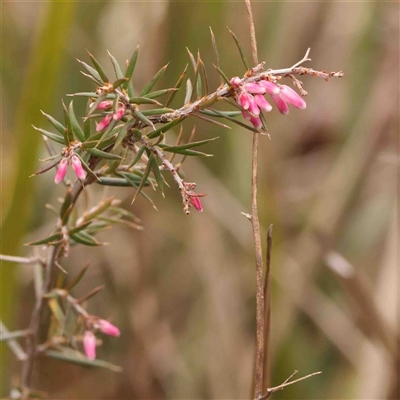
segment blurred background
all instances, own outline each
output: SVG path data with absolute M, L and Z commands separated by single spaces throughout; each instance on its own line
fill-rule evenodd
M 259 203 L 263 233 L 273 223 L 271 355 L 272 386 L 282 383 L 296 368 L 301 376 L 320 370 L 324 373 L 274 394 L 275 399 L 394 399 L 399 397 L 398 217 L 399 49 L 399 3 L 382 2 L 259 2 L 253 4 L 260 59 L 270 68 L 287 68 L 302 58 L 307 48 L 311 46 L 312 69 L 345 72 L 344 78 L 327 82 L 319 78 L 301 77 L 308 94 L 306 111 L 292 109 L 287 117 L 274 110 L 267 115 L 271 138 L 260 138 Z M 110 244 L 102 248 L 73 250 L 63 266 L 73 276 L 91 259 L 89 271 L 75 293 L 78 298 L 104 282 L 107 287 L 89 303 L 89 312 L 109 319 L 122 330 L 121 338 L 105 338 L 97 357 L 124 367 L 121 373 L 66 364 L 56 360 L 42 360 L 34 375 L 34 386 L 56 399 L 198 399 L 243 399 L 251 396 L 255 330 L 255 273 L 251 225 L 240 213 L 250 211 L 251 134 L 235 125 L 229 131 L 193 118 L 183 124 L 186 136 L 196 123 L 196 140 L 218 136 L 218 140 L 199 149 L 214 154 L 212 158 L 187 160 L 184 169 L 188 181 L 197 183 L 198 192 L 205 193 L 203 214 L 183 215 L 179 191 L 172 182 L 165 199 L 149 190 L 160 212 L 140 197 L 132 206 L 133 189 L 108 188 L 106 195 L 115 195 L 143 221 L 143 232 L 117 226 L 100 237 Z M 221 55 L 222 68 L 227 76 L 244 75 L 242 62 L 226 26 L 235 31 L 251 60 L 247 16 L 243 2 L 174 2 L 2 2 L 2 16 L 1 253 L 16 255 L 33 254 L 23 243 L 42 237 L 55 225 L 56 217 L 44 204 L 56 205 L 64 189 L 53 184 L 53 172 L 29 179 L 46 154 L 43 142 L 30 124 L 50 129 L 39 110 L 62 117 L 61 99 L 68 93 L 93 90 L 92 84 L 80 74 L 76 58 L 87 61 L 87 48 L 112 72 L 106 49 L 123 63 L 140 43 L 140 54 L 134 77 L 135 87 L 141 89 L 160 67 L 171 62 L 157 89 L 173 86 L 189 60 L 185 47 L 195 53 L 199 50 L 208 70 L 210 88 L 215 89 L 220 82 L 211 64 L 215 62 L 208 26 L 212 26 Z M 34 303 L 33 268 L 2 263 L 1 300 L 2 319 L 9 329 L 25 329 Z M 9 393 L 10 382 L 18 382 L 20 365 L 4 342 L 1 346 L 3 397 Z M 89 187 L 79 206 L 81 210 L 105 195 L 103 188 Z M 178 94 L 172 106 L 181 107 L 184 94 Z M 83 115 L 84 103 L 77 102 L 79 115 Z

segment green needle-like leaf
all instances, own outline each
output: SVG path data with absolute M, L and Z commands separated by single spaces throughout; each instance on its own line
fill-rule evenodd
M 85 69 L 100 85 L 104 83 L 103 80 L 98 72 L 93 68 L 86 63 L 78 59 L 77 61 L 82 65 Z
M 40 128 L 38 128 L 33 125 L 32 126 L 33 128 L 38 131 L 42 134 L 47 137 L 51 140 L 64 145 L 65 144 L 65 140 L 64 137 L 55 133 L 50 132 Z
M 86 139 L 85 135 L 75 116 L 73 105 L 73 101 L 71 101 L 69 105 L 69 112 L 70 120 L 73 132 L 79 141 L 84 142 Z
M 111 153 L 100 150 L 97 148 L 87 148 L 87 151 L 97 157 L 105 159 L 114 160 L 121 160 L 122 158 L 121 156 Z
M 84 231 L 83 231 L 75 233 L 69 235 L 75 242 L 88 246 L 100 246 L 103 244 L 99 242 L 98 242 L 96 238 L 88 233 Z
M 183 118 L 180 119 L 178 118 L 171 121 L 159 128 L 147 135 L 148 138 L 151 139 L 158 137 L 161 134 L 166 132 L 171 129 L 179 123 L 183 121 Z
M 147 126 L 151 126 L 154 130 L 155 129 L 154 124 L 141 112 L 137 110 L 133 112 L 133 116 L 143 123 L 147 125 Z
M 216 59 L 218 68 L 221 69 L 220 57 L 219 54 L 216 42 L 215 36 L 213 32 L 211 26 L 210 28 L 209 26 L 211 35 L 212 43 L 213 48 L 216 55 Z M 222 77 L 221 79 L 221 85 L 223 82 Z
M 175 97 L 177 89 L 178 91 L 186 75 L 188 66 L 187 64 L 184 70 L 178 80 L 174 87 L 175 91 L 171 93 L 165 104 L 165 108 L 166 107 L 172 102 L 174 97 Z
M 160 105 L 162 104 L 157 101 L 152 99 L 153 98 L 147 97 L 134 97 L 129 99 L 129 102 L 132 103 L 140 105 L 141 104 L 153 104 Z
M 139 49 L 139 45 L 137 45 L 136 49 L 133 54 L 130 60 L 125 72 L 125 76 L 128 80 L 128 82 L 124 82 L 123 86 L 126 90 L 128 88 L 128 84 L 132 77 L 136 64 L 138 57 Z
M 118 62 L 117 61 L 114 56 L 113 57 L 109 51 L 108 50 L 108 54 L 110 58 L 113 65 L 114 69 L 117 79 L 119 79 L 124 78 L 124 74 L 123 74 Z
M 103 69 L 100 64 L 92 54 L 88 51 L 88 54 L 94 66 L 100 77 L 103 82 L 109 82 L 109 81 Z
M 234 40 L 237 46 L 241 56 L 241 58 L 243 62 L 246 69 L 247 70 L 249 70 L 249 66 L 246 58 L 242 48 L 236 35 L 228 28 L 228 29 Z
M 128 169 L 129 169 L 137 163 L 141 158 L 146 148 L 145 146 L 142 146 L 139 150 L 136 155 L 127 168 Z
M 164 192 L 164 180 L 160 171 L 157 161 L 156 157 L 152 154 L 151 155 L 149 158 L 149 163 L 151 163 L 153 172 L 156 179 L 157 185 L 163 197 L 165 197 Z
M 164 73 L 169 64 L 170 63 L 168 63 L 158 71 L 145 87 L 143 89 L 140 93 L 139 96 L 140 97 L 144 96 L 150 92 L 157 83 Z
M 224 80 L 226 84 L 230 85 L 230 82 L 228 78 L 227 77 L 219 67 L 213 64 L 214 67 L 220 75 L 223 80 Z
M 145 110 L 141 111 L 142 115 L 146 116 L 159 115 L 173 112 L 174 110 L 175 109 L 167 108 L 158 108 L 160 109 L 155 109 Z
M 66 129 L 64 125 L 63 125 L 58 121 L 50 115 L 45 113 L 42 110 L 41 112 L 49 121 L 57 130 L 62 135 L 64 135 Z

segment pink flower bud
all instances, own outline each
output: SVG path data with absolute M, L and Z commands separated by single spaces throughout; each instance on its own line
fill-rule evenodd
M 77 156 L 73 156 L 71 159 L 72 167 L 76 175 L 80 180 L 84 180 L 86 177 L 86 171 L 83 169 L 82 164 L 80 160 Z
M 260 118 L 258 117 L 251 117 L 250 121 L 254 127 L 258 129 L 262 127 L 262 122 Z
M 262 94 L 266 93 L 266 88 L 256 83 L 248 83 L 244 85 L 245 89 L 245 90 L 253 94 Z
M 191 196 L 193 197 L 190 197 L 190 200 L 195 209 L 200 212 L 203 212 L 203 208 L 201 202 L 199 198 L 195 196 Z
M 280 94 L 276 95 L 272 95 L 272 97 L 278 109 L 281 114 L 286 115 L 289 113 L 289 108 L 287 104 L 282 98 L 280 95 Z
M 279 94 L 280 90 L 278 86 L 273 83 L 269 81 L 264 80 L 260 80 L 262 81 L 259 81 L 259 85 L 264 87 L 267 93 L 272 94 L 270 95 L 275 95 Z
M 249 113 L 242 111 L 242 115 L 246 120 L 250 121 L 250 120 L 252 117 Z
M 113 115 L 113 119 L 117 121 L 118 121 L 124 116 L 125 112 L 125 106 L 120 103 L 120 105 L 116 112 Z
M 299 109 L 305 109 L 306 107 L 306 103 L 304 99 L 294 90 L 288 86 L 286 85 L 280 85 L 280 95 L 283 100 L 290 104 Z
M 97 126 L 96 129 L 97 132 L 100 132 L 106 129 L 110 123 L 113 117 L 112 114 L 109 114 L 105 116 Z
M 106 320 L 99 320 L 97 323 L 98 327 L 103 334 L 104 332 L 104 334 L 117 337 L 120 336 L 120 330 L 115 326 Z
M 240 78 L 238 77 L 233 77 L 230 82 L 232 86 L 237 88 L 237 87 L 241 86 L 242 83 Z
M 83 345 L 85 354 L 88 359 L 93 360 L 96 358 L 96 338 L 92 331 L 86 331 L 84 335 L 83 341 Z
M 258 107 L 264 111 L 268 112 L 272 110 L 272 108 L 271 104 L 267 101 L 263 95 L 262 95 L 259 94 L 254 96 L 255 103 L 256 103 Z
M 249 111 L 250 112 L 256 116 L 258 116 L 260 114 L 260 110 L 257 105 L 253 96 L 250 95 L 250 104 L 248 109 Z
M 63 181 L 66 175 L 68 168 L 68 159 L 64 158 L 60 161 L 54 180 L 54 181 L 57 185 L 58 184 Z
M 250 104 L 250 97 L 251 95 L 244 91 L 242 91 L 239 95 L 237 101 L 239 105 L 243 107 L 243 108 L 247 110 L 249 108 Z
M 105 100 L 107 101 L 103 101 L 98 104 L 97 109 L 102 110 L 106 110 L 111 108 L 113 104 L 113 102 L 109 100 Z

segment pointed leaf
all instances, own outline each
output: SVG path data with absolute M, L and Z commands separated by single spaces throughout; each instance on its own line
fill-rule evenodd
M 156 157 L 152 154 L 151 155 L 149 159 L 149 163 L 151 163 L 153 172 L 156 179 L 157 185 L 163 196 L 164 198 L 164 189 L 163 185 L 164 181 L 159 168 Z
M 147 181 L 151 170 L 151 162 L 149 161 L 147 165 L 142 178 L 132 201 L 132 203 L 134 202 L 137 196 L 141 191 L 143 187 Z M 126 173 L 122 173 L 125 175 L 126 175 Z
M 159 144 L 158 146 L 163 149 L 167 147 L 170 149 L 181 149 L 181 150 L 194 148 L 208 143 L 213 141 L 219 138 L 220 137 L 215 137 L 213 138 L 207 139 L 199 141 L 189 143 L 177 146 L 172 146 L 164 144 Z
M 241 56 L 241 58 L 243 62 L 246 69 L 247 70 L 249 70 L 249 66 L 246 58 L 242 48 L 240 44 L 238 39 L 234 33 L 228 28 L 228 29 L 234 40 L 237 46 Z
M 146 148 L 145 146 L 142 146 L 139 150 L 134 158 L 130 163 L 127 168 L 128 169 L 135 165 L 140 159 L 142 156 Z
M 40 128 L 38 128 L 33 125 L 32 126 L 33 128 L 38 131 L 42 134 L 47 137 L 51 140 L 64 145 L 65 144 L 64 140 L 64 137 L 58 134 L 47 131 Z
M 60 351 L 50 350 L 46 350 L 45 353 L 46 356 L 60 360 L 80 365 L 86 367 L 98 367 L 108 369 L 114 372 L 122 372 L 122 368 L 102 360 L 97 359 L 93 360 L 89 360 L 86 356 L 79 352 L 78 351 L 63 347 Z
M 200 113 L 211 116 L 216 117 L 231 117 L 233 118 L 242 114 L 241 113 L 240 111 L 220 111 L 220 113 L 218 114 L 211 110 L 200 110 Z
M 124 78 L 120 78 L 115 81 L 114 81 L 112 85 L 114 89 L 118 88 L 118 87 L 127 82 L 127 78 L 123 77 Z
M 62 237 L 63 236 L 59 233 L 57 233 L 40 240 L 28 243 L 26 244 L 30 246 L 36 245 L 49 244 L 59 241 Z
M 147 116 L 159 115 L 173 112 L 174 110 L 175 109 L 167 108 L 157 108 L 159 109 L 155 109 L 145 110 L 141 111 L 142 115 Z
M 74 111 L 73 105 L 73 101 L 71 101 L 69 107 L 69 113 L 71 125 L 73 132 L 79 141 L 84 142 L 86 138 L 84 133 L 76 118 Z
M 101 85 L 104 83 L 99 73 L 93 68 L 84 62 L 78 59 L 77 61 L 81 64 L 90 75 L 91 76 Z
M 105 186 L 111 186 L 124 187 L 128 187 L 132 186 L 130 182 L 123 178 L 111 177 L 101 177 L 97 183 L 98 183 Z
M 11 340 L 14 340 L 22 337 L 26 337 L 28 333 L 27 331 L 23 330 L 17 330 L 19 331 L 8 332 L 4 332 L 4 331 L 0 333 L 0 342 Z
M 220 58 L 217 46 L 215 37 L 213 32 L 211 28 L 209 26 L 211 35 L 212 43 L 213 48 L 216 55 L 217 63 L 218 68 L 221 70 L 221 67 Z M 223 82 L 222 77 L 221 79 L 221 85 Z
M 65 288 L 68 292 L 74 288 L 81 280 L 84 276 L 89 267 L 89 263 L 87 263 L 71 281 Z
M 230 85 L 230 82 L 228 78 L 227 77 L 220 68 L 215 65 L 213 65 L 214 67 L 220 75 L 223 80 L 224 80 L 226 84 Z
M 165 94 L 171 93 L 176 91 L 180 89 L 176 88 L 169 88 L 167 89 L 160 90 L 152 92 L 151 92 L 145 95 L 145 98 L 152 99 L 157 98 Z
M 94 66 L 100 77 L 103 82 L 109 82 L 109 81 L 103 69 L 100 64 L 94 56 L 88 51 L 88 54 Z
M 42 110 L 41 112 L 49 121 L 57 130 L 63 137 L 66 129 L 64 125 L 63 125 L 58 121 L 50 115 L 45 113 Z
M 163 126 L 159 128 L 147 135 L 148 138 L 151 139 L 158 137 L 161 134 L 166 132 L 171 129 L 179 123 L 183 121 L 183 118 L 178 118 L 169 122 Z
M 184 102 L 185 105 L 190 103 L 191 97 L 192 99 L 193 87 L 190 78 L 188 78 L 186 84 L 186 92 Z
M 91 235 L 86 232 L 82 231 L 83 232 L 73 233 L 75 234 L 70 234 L 70 236 L 75 242 L 88 246 L 98 246 L 102 245 L 95 237 Z
M 153 127 L 151 128 L 155 129 L 154 124 L 144 115 L 140 111 L 136 110 L 133 112 L 133 116 L 139 120 L 143 123 L 147 125 Z
M 173 146 L 163 145 L 163 147 L 162 147 L 164 151 L 169 152 L 175 153 L 187 156 L 192 156 L 207 157 L 211 157 L 212 155 L 197 151 L 192 150 L 180 149 L 179 146 Z
M 168 64 L 167 64 L 159 70 L 149 82 L 143 89 L 140 93 L 139 96 L 140 97 L 144 96 L 150 92 L 157 83 L 164 73 L 166 69 L 168 66 Z
M 87 148 L 87 151 L 95 156 L 103 159 L 116 160 L 121 160 L 122 158 L 121 156 L 111 153 L 100 150 L 97 148 Z
M 188 66 L 187 64 L 184 70 L 178 80 L 174 87 L 174 89 L 179 90 L 180 87 L 186 75 Z M 175 91 L 171 93 L 165 104 L 165 107 L 167 107 L 173 100 L 176 94 L 176 91 Z
M 110 58 L 113 65 L 114 69 L 117 79 L 119 79 L 124 78 L 124 74 L 123 74 L 118 62 L 117 61 L 111 54 L 108 50 L 108 54 Z
M 61 157 L 59 156 L 57 156 L 57 158 L 51 162 L 44 166 L 44 167 L 37 171 L 32 175 L 30 176 L 35 176 L 43 173 L 46 172 L 54 167 L 60 163 Z
M 148 97 L 132 97 L 134 98 L 130 98 L 129 101 L 130 103 L 139 104 L 153 104 L 162 105 L 159 102 Z
M 125 82 L 123 86 L 126 89 L 128 86 L 128 84 L 132 77 L 136 64 L 138 56 L 139 50 L 139 45 L 137 45 L 136 49 L 133 54 L 130 60 L 125 72 L 125 76 L 128 80 L 128 82 Z

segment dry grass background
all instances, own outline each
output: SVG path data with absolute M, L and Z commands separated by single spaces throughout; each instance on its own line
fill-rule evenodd
M 260 150 L 259 206 L 264 233 L 273 222 L 272 297 L 272 384 L 279 384 L 296 368 L 303 375 L 320 369 L 323 374 L 274 394 L 275 399 L 398 399 L 399 350 L 398 263 L 399 3 L 370 2 L 254 2 L 260 58 L 273 68 L 291 66 L 311 47 L 312 68 L 345 71 L 345 78 L 328 82 L 308 76 L 302 79 L 308 94 L 306 111 L 293 110 L 286 118 L 275 110 L 267 117 L 272 139 L 262 138 Z M 49 398 L 89 399 L 202 398 L 227 399 L 250 397 L 255 330 L 255 276 L 250 223 L 239 213 L 250 211 L 251 135 L 234 126 L 228 131 L 198 120 L 184 124 L 187 135 L 196 122 L 197 138 L 221 137 L 203 149 L 214 154 L 213 158 L 186 161 L 184 169 L 190 181 L 197 181 L 199 191 L 209 194 L 203 202 L 205 212 L 187 217 L 181 211 L 179 194 L 172 181 L 165 200 L 154 194 L 159 213 L 141 198 L 131 207 L 132 190 L 108 188 L 107 195 L 115 194 L 142 219 L 145 229 L 141 232 L 118 227 L 101 235 L 110 244 L 100 249 L 76 249 L 63 265 L 72 275 L 90 259 L 92 263 L 85 281 L 77 290 L 77 296 L 104 282 L 107 288 L 90 302 L 90 312 L 107 317 L 122 329 L 120 339 L 105 339 L 98 356 L 124 367 L 122 374 L 71 366 L 54 360 L 44 361 L 35 376 L 36 386 L 49 392 Z M 245 45 L 250 60 L 250 42 L 243 2 L 73 2 L 69 17 L 71 25 L 57 44 L 50 36 L 39 42 L 40 32 L 50 19 L 55 30 L 59 19 L 66 18 L 61 3 L 7 2 L 2 3 L 2 228 L 4 235 L 20 224 L 21 215 L 15 208 L 15 193 L 25 198 L 26 226 L 20 227 L 24 237 L 5 237 L 3 252 L 29 252 L 18 245 L 51 230 L 56 218 L 42 204 L 56 204 L 62 190 L 53 186 L 51 174 L 16 182 L 16 170 L 31 175 L 23 160 L 44 156 L 43 146 L 21 158 L 21 143 L 37 134 L 29 127 L 41 109 L 61 116 L 60 98 L 67 93 L 91 88 L 81 75 L 75 58 L 85 59 L 86 48 L 107 64 L 106 48 L 120 61 L 129 57 L 139 40 L 141 48 L 134 84 L 141 88 L 164 63 L 171 62 L 159 88 L 172 86 L 188 61 L 185 46 L 194 52 L 199 48 L 208 68 L 211 88 L 219 81 L 211 65 L 214 61 L 208 26 L 212 26 L 222 57 L 222 67 L 228 76 L 243 75 L 242 63 L 226 28 L 227 24 Z M 2 267 L 3 318 L 14 328 L 26 327 L 33 299 L 32 274 L 28 267 L 19 267 L 13 276 L 6 265 Z M 39 72 L 32 77 L 32 64 L 40 52 L 61 53 L 54 85 L 45 92 L 31 93 L 32 112 L 22 115 L 18 114 L 29 79 L 38 79 L 44 88 L 47 77 Z M 7 394 L 9 377 L 17 379 L 19 367 L 2 344 L 3 390 Z M 102 188 L 90 188 L 80 203 L 80 209 L 106 195 Z M 181 104 L 183 96 L 177 96 L 175 106 Z

